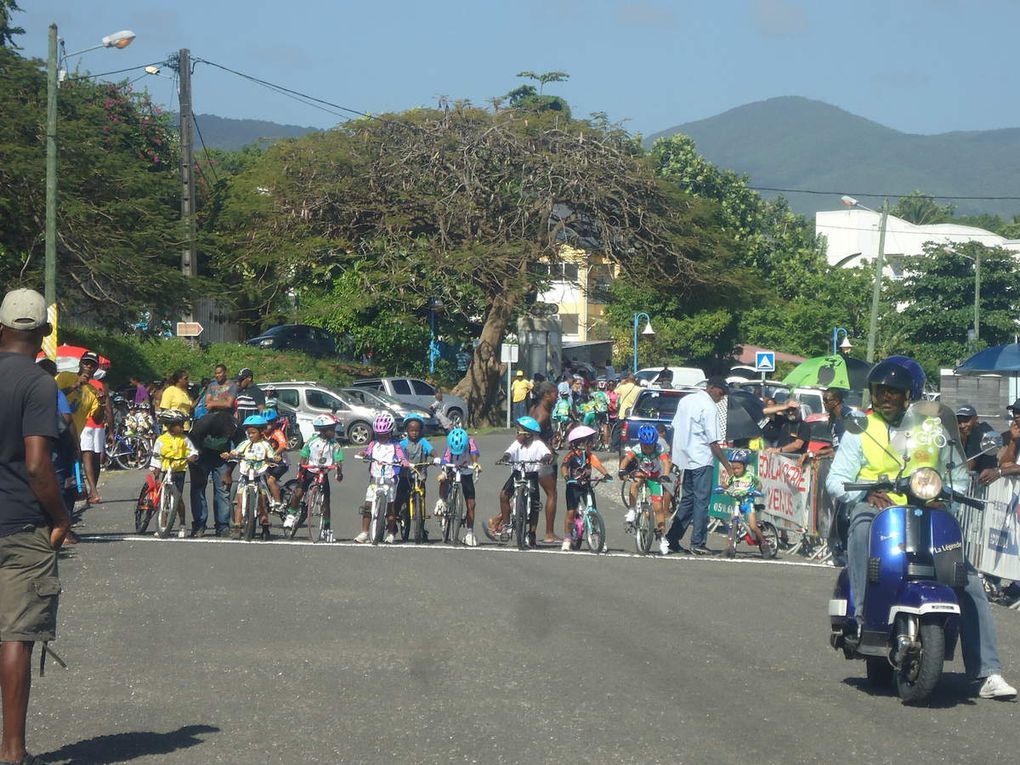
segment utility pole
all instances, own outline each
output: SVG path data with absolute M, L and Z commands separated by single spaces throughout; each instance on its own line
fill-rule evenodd
M 56 24 L 50 24 L 49 29 L 49 49 L 47 65 L 47 113 L 46 130 L 45 233 L 44 295 L 47 306 L 48 320 L 52 327 L 52 333 L 43 340 L 43 349 L 48 358 L 55 359 L 58 339 L 57 331 L 58 325 L 56 290 L 57 258 L 56 233 L 57 177 L 57 146 L 56 141 L 57 119 L 58 53 L 58 29 Z
M 980 321 L 980 302 L 981 280 L 981 249 L 975 249 L 975 285 L 974 308 L 974 340 L 976 344 L 979 339 Z
M 884 200 L 881 213 L 880 232 L 877 256 L 875 262 L 875 270 L 866 357 L 868 363 L 874 362 L 877 331 L 878 315 L 880 303 L 882 276 L 884 265 L 884 254 L 886 230 L 888 214 L 888 200 Z
M 193 122 L 190 55 L 189 49 L 180 49 L 178 63 L 179 87 L 181 162 L 180 168 L 181 190 L 181 219 L 184 230 L 184 245 L 181 255 L 181 270 L 183 275 L 193 277 L 197 275 L 196 225 L 195 218 L 195 189 L 193 155 Z

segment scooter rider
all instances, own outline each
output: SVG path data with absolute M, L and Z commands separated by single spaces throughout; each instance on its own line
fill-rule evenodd
M 855 611 L 859 620 L 864 612 L 863 596 L 866 584 L 871 524 L 878 512 L 902 501 L 883 492 L 870 492 L 865 496 L 844 490 L 844 483 L 875 481 L 881 475 L 897 476 L 903 466 L 893 449 L 889 448 L 890 430 L 901 423 L 910 401 L 921 399 L 925 378 L 917 362 L 905 357 L 894 357 L 878 363 L 869 374 L 868 383 L 874 409 L 867 417 L 867 427 L 863 433 L 844 433 L 825 484 L 832 499 L 846 501 L 851 507 L 847 549 L 848 569 Z M 1016 698 L 1017 691 L 1002 678 L 994 623 L 981 581 L 973 567 L 968 563 L 967 585 L 957 592 L 960 600 L 962 653 L 968 676 L 984 681 L 979 690 L 980 697 L 1004 700 Z M 955 467 L 957 485 L 966 485 L 965 462 Z

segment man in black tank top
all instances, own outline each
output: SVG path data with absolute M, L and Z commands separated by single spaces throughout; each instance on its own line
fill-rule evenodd
M 534 394 L 536 402 L 529 413 L 541 426 L 540 438 L 555 456 L 553 442 L 552 409 L 556 402 L 557 396 L 556 386 L 545 381 Z M 555 521 L 557 505 L 557 466 L 555 458 L 551 464 L 543 466 L 539 473 L 539 483 L 546 496 L 545 509 L 546 530 L 543 542 L 547 544 L 559 544 L 563 540 L 555 534 Z

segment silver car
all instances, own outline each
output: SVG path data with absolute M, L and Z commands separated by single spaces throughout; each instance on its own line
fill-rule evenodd
M 382 405 L 368 404 L 351 398 L 340 391 L 334 390 L 313 381 L 288 381 L 261 384 L 262 388 L 275 386 L 281 410 L 294 413 L 303 438 L 307 440 L 315 433 L 312 423 L 316 416 L 330 413 L 338 419 L 337 433 L 340 438 L 355 446 L 362 446 L 372 439 L 374 419 L 380 414 L 390 410 Z
M 393 413 L 399 427 L 405 417 L 411 414 L 416 414 L 423 420 L 423 435 L 434 435 L 446 433 L 442 426 L 429 410 L 400 400 L 381 391 L 354 387 L 341 389 L 341 392 L 347 395 L 350 399 L 369 407 L 377 406 L 387 408 Z

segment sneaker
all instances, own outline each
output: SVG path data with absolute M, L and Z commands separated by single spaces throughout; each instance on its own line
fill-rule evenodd
M 625 524 L 631 526 L 635 524 L 637 517 L 636 511 L 633 509 L 627 510 L 624 520 Z
M 391 532 L 387 532 L 383 540 L 385 544 L 394 544 L 396 540 L 395 534 Z
M 206 535 L 206 531 L 205 527 L 199 527 L 192 532 L 192 537 L 197 538 L 202 538 Z
M 297 520 L 297 516 L 293 513 L 288 513 L 284 520 L 283 527 L 285 529 L 290 529 L 294 527 Z
M 565 538 L 562 543 L 561 547 L 561 551 L 571 551 L 572 546 L 570 539 Z
M 237 540 L 241 539 L 242 534 L 242 530 L 240 526 L 232 526 L 229 531 L 229 535 L 231 539 Z
M 441 517 L 445 515 L 447 511 L 447 505 L 444 499 L 437 499 L 433 512 L 433 516 L 437 517 Z
M 659 546 L 659 550 L 660 554 L 664 556 L 668 555 L 674 551 L 670 549 L 668 540 L 663 536 L 660 540 Z
M 472 530 L 468 530 L 465 535 L 464 540 L 464 544 L 469 547 L 477 546 L 478 543 Z
M 177 535 L 179 539 L 184 539 L 188 537 L 188 533 L 186 529 L 184 528 L 180 528 Z
M 363 531 L 356 536 L 353 541 L 359 544 L 364 544 L 369 542 L 370 538 L 368 533 Z
M 695 555 L 712 555 L 713 553 L 707 546 L 703 545 L 697 546 L 691 546 L 691 552 Z
M 1017 698 L 1017 690 L 1008 684 L 1000 674 L 996 673 L 988 676 L 985 680 L 980 689 L 978 695 L 982 698 L 1000 700 L 1011 700 Z
M 334 535 L 331 528 L 327 527 L 321 529 L 319 537 L 319 541 L 328 543 L 332 543 L 334 540 Z

